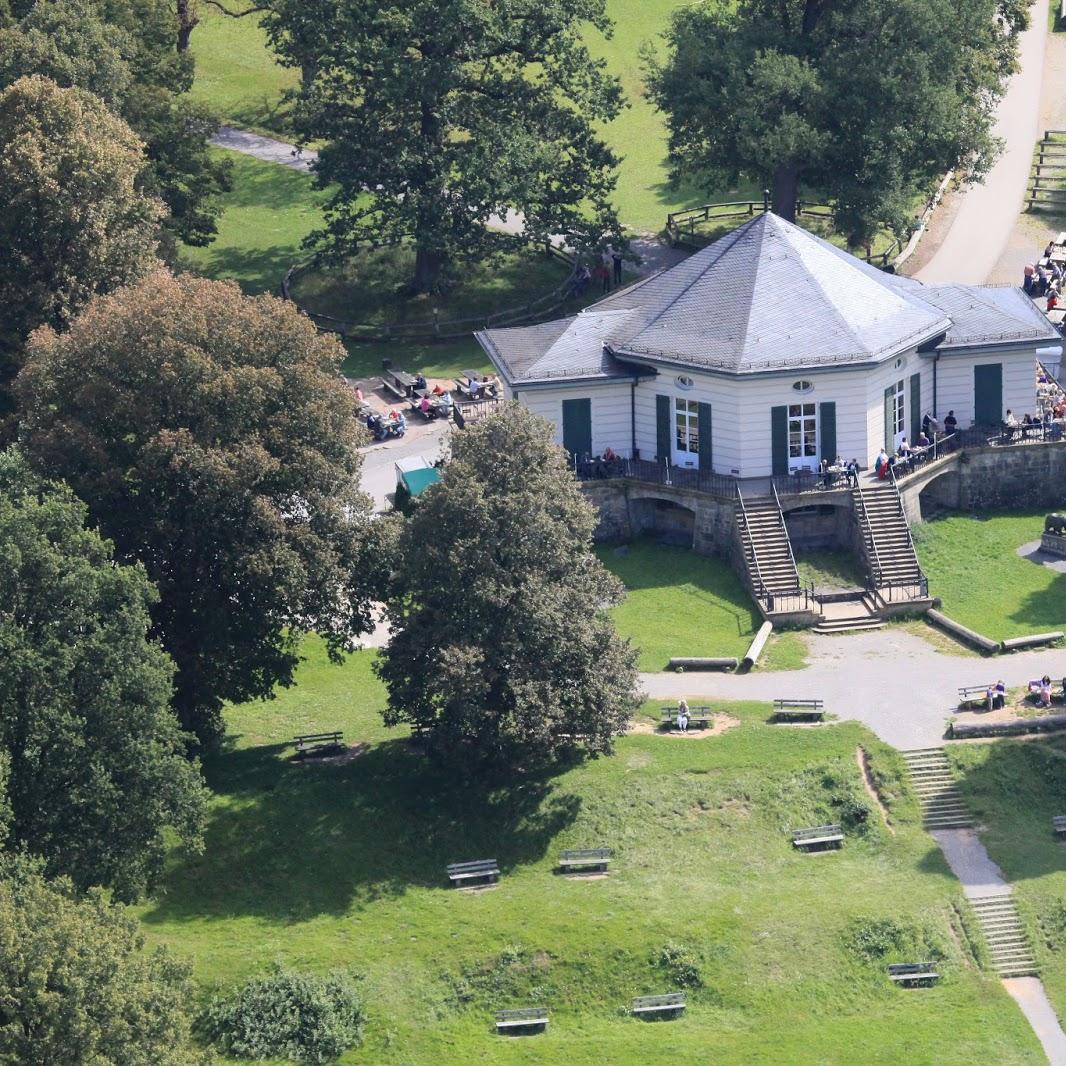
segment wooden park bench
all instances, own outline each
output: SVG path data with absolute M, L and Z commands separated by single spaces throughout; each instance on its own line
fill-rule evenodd
M 321 733 L 295 736 L 293 740 L 298 755 L 305 755 L 321 752 L 340 747 L 343 739 L 343 731 Z
M 548 1024 L 548 1008 L 520 1008 L 495 1011 L 495 1024 L 498 1032 L 509 1032 L 521 1029 L 537 1028 L 542 1029 Z
M 933 983 L 940 977 L 933 962 L 923 962 L 921 963 L 899 964 L 890 964 L 886 969 L 891 980 L 900 984 L 918 984 Z
M 792 830 L 792 839 L 794 847 L 802 850 L 827 848 L 831 846 L 842 847 L 844 836 L 840 824 L 830 824 L 821 826 Z
M 774 699 L 774 716 L 775 720 L 800 721 L 822 721 L 824 716 L 824 702 L 819 699 Z
M 448 877 L 457 887 L 461 887 L 465 882 L 476 880 L 490 882 L 497 882 L 500 873 L 497 859 L 487 859 L 467 862 L 450 864 L 446 867 Z
M 603 872 L 607 871 L 612 852 L 610 848 L 590 848 L 588 849 L 573 849 L 563 850 L 560 855 L 559 864 L 561 871 L 565 873 L 577 871 L 599 870 Z
M 964 706 L 976 703 L 982 703 L 987 704 L 988 700 L 988 689 L 995 686 L 981 685 L 983 686 L 975 686 L 961 687 L 958 689 L 960 706 Z
M 685 997 L 683 993 L 671 993 L 671 994 L 634 997 L 631 1010 L 633 1014 L 644 1016 L 669 1013 L 676 1014 L 685 1009 Z
M 1053 824 L 1054 832 L 1059 836 L 1066 836 L 1066 815 L 1053 816 Z
M 688 722 L 690 727 L 697 728 L 708 728 L 714 716 L 709 705 L 705 705 L 689 706 L 688 713 Z M 661 717 L 661 726 L 677 725 L 678 711 L 677 707 L 662 708 Z

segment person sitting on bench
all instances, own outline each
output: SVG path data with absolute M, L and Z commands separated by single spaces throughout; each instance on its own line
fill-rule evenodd
M 687 732 L 689 718 L 688 713 L 689 710 L 687 702 L 683 697 L 679 700 L 677 721 L 679 730 L 684 733 Z
M 416 390 L 423 390 L 427 388 L 427 381 L 423 373 L 420 371 L 416 376 L 413 387 Z

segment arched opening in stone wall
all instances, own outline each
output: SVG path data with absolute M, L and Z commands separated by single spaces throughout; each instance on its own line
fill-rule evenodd
M 692 549 L 694 543 L 695 521 L 694 511 L 671 500 L 655 497 L 630 500 L 630 519 L 634 532 L 651 535 L 661 543 Z
M 922 521 L 928 520 L 944 514 L 956 511 L 960 508 L 960 497 L 961 475 L 957 468 L 947 470 L 923 487 L 919 495 L 919 508 Z
M 846 504 L 821 503 L 796 506 L 784 512 L 785 523 L 802 586 L 813 584 L 817 593 L 841 593 L 864 589 L 866 582 L 866 569 L 853 521 L 853 513 L 849 498 Z

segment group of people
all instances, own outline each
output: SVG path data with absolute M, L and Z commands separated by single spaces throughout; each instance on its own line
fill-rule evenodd
M 1048 244 L 1035 265 L 1029 264 L 1024 267 L 1022 287 L 1026 294 L 1035 300 L 1045 300 L 1045 310 L 1048 314 L 1061 305 L 1064 278 L 1066 278 L 1066 249 L 1053 239 Z M 1056 327 L 1062 332 L 1066 331 L 1066 319 Z M 1058 240 L 1062 240 L 1064 235 L 1060 234 Z
M 1042 707 L 1050 707 L 1052 703 L 1052 682 L 1050 676 L 1045 674 L 1038 682 L 1030 682 L 1030 691 L 1037 696 L 1038 704 Z M 1066 692 L 1066 676 L 1063 679 L 1063 691 Z
M 591 268 L 584 261 L 578 264 L 568 283 L 567 296 L 581 297 L 592 283 L 598 283 L 603 294 L 609 293 L 613 287 L 622 284 L 623 253 L 613 249 L 598 256 Z
M 499 392 L 500 384 L 499 379 L 494 375 L 483 375 L 479 378 L 476 374 L 470 374 L 467 379 L 467 386 L 471 400 L 482 399 L 491 399 L 496 398 Z
M 916 440 L 912 444 L 905 435 L 893 454 L 889 454 L 885 446 L 881 448 L 874 462 L 874 468 L 878 478 L 883 479 L 889 475 L 889 471 L 898 466 L 904 469 L 908 469 L 929 457 L 929 451 L 938 440 L 952 435 L 957 431 L 958 421 L 952 409 L 944 418 L 943 427 L 935 415 L 927 412 L 923 417 L 922 428 Z
M 407 429 L 406 418 L 402 413 L 394 409 L 388 412 L 386 417 L 374 411 L 366 413 L 366 424 L 375 441 L 381 441 L 386 439 L 403 437 Z

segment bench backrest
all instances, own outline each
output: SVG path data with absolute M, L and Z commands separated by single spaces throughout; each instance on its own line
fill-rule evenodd
M 1066 815 L 1061 815 L 1057 816 L 1053 816 L 1053 824 L 1056 829 L 1066 829 Z
M 775 709 L 805 709 L 815 710 L 820 709 L 824 706 L 824 701 L 820 699 L 774 699 L 774 705 Z
M 471 873 L 483 870 L 492 870 L 498 867 L 497 859 L 488 859 L 460 863 L 450 864 L 446 867 L 449 875 L 457 873 Z
M 656 1007 L 683 1006 L 685 1002 L 685 997 L 683 993 L 673 993 L 671 994 L 635 997 L 633 1001 L 633 1007 Z
M 293 740 L 300 741 L 304 741 L 337 738 L 343 735 L 342 731 L 328 732 L 315 734 L 299 735 L 295 736 Z
M 546 1008 L 523 1008 L 517 1009 L 498 1010 L 494 1013 L 497 1021 L 519 1021 L 526 1020 L 531 1021 L 546 1020 L 548 1012 Z
M 960 687 L 958 691 L 964 697 L 968 697 L 975 694 L 986 695 L 989 689 L 994 690 L 995 685 L 983 685 L 979 686 Z
M 887 969 L 889 974 L 897 976 L 905 976 L 913 974 L 926 973 L 930 972 L 935 973 L 935 964 L 931 962 L 925 963 L 899 964 L 890 964 Z
M 792 833 L 793 839 L 798 840 L 834 835 L 840 835 L 842 832 L 840 824 L 831 824 L 822 826 L 793 830 Z
M 592 848 L 588 849 L 571 849 L 563 850 L 560 856 L 562 860 L 581 859 L 587 858 L 606 859 L 610 858 L 612 853 L 611 849 L 607 848 Z
M 710 705 L 690 705 L 688 709 L 689 716 L 696 715 L 708 714 L 712 711 Z M 676 707 L 667 707 L 662 709 L 662 714 L 668 716 L 676 716 L 680 710 Z

